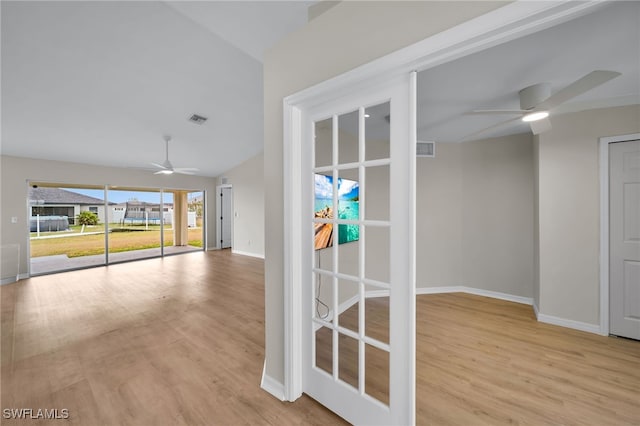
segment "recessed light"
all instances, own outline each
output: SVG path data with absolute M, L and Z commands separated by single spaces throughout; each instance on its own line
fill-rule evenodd
M 522 121 L 525 122 L 532 122 L 540 120 L 548 117 L 549 113 L 546 111 L 539 111 L 535 112 L 529 113 L 522 117 Z

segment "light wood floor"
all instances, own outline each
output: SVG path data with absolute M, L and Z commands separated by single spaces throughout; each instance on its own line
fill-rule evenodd
M 590 334 L 536 322 L 531 306 L 465 294 L 418 295 L 417 302 L 417 423 L 421 425 L 488 425 L 511 424 L 549 425 L 640 425 L 640 342 Z M 383 402 L 388 402 L 388 355 L 381 351 L 366 351 L 366 371 L 374 371 L 371 377 L 365 372 L 365 392 Z M 355 339 L 340 335 L 338 377 L 358 388 L 358 348 Z M 366 315 L 367 335 L 387 342 L 388 298 L 367 298 Z M 324 328 L 317 331 L 318 351 L 316 365 L 328 372 L 332 371 L 331 332 Z M 340 324 L 352 330 L 357 330 L 359 306 L 355 305 L 340 315 Z
M 1 308 L 1 408 L 68 408 L 71 425 L 224 425 L 341 424 L 341 419 L 306 396 L 292 404 L 279 401 L 259 388 L 264 358 L 264 277 L 262 260 L 232 254 L 227 251 L 200 252 L 39 277 L 0 287 Z M 11 422 L 0 418 L 0 424 L 26 424 L 24 420 Z M 33 424 L 44 425 L 46 421 L 34 420 Z M 58 420 L 49 423 L 59 425 L 68 423 Z
M 601 336 L 537 322 L 530 306 L 465 294 L 418 295 L 417 306 L 417 368 L 418 420 L 420 424 L 490 425 L 505 424 L 549 425 L 640 425 L 640 342 Z
M 264 322 L 263 261 L 221 251 L 189 254 L 34 278 L 0 288 L 1 306 L 1 408 L 69 408 L 71 424 L 92 425 L 123 424 L 339 424 L 343 421 L 306 396 L 292 404 L 280 402 L 259 388 L 264 352 Z M 640 342 L 603 337 L 536 322 L 529 306 L 463 294 L 418 296 L 417 413 L 418 424 L 448 425 L 545 424 L 582 425 L 640 425 Z M 384 338 L 386 299 L 368 299 L 367 316 L 372 328 L 381 324 L 380 337 Z

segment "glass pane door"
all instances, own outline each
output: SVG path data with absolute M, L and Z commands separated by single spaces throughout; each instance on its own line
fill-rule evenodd
M 35 275 L 101 265 L 105 264 L 104 236 L 107 217 L 104 202 L 104 188 L 90 187 L 64 187 L 33 184 L 29 189 L 30 231 L 30 272 Z
M 412 348 L 415 343 L 414 284 L 411 278 L 410 243 L 408 222 L 412 216 L 409 199 L 411 177 L 410 158 L 411 145 L 408 132 L 408 90 L 402 93 L 402 84 L 389 89 L 387 99 L 376 101 L 363 97 L 362 102 L 349 108 L 338 102 L 312 115 L 311 131 L 313 144 L 309 177 L 313 200 L 306 225 L 312 235 L 306 248 L 313 259 L 309 273 L 309 320 L 305 340 L 309 344 L 304 391 L 351 422 L 390 424 L 411 422 L 414 376 L 411 367 L 415 354 Z M 391 118 L 394 111 L 400 115 L 394 122 Z
M 169 229 L 171 223 L 171 216 L 173 205 L 171 194 L 168 193 L 167 202 L 163 203 L 162 193 L 158 191 L 119 188 L 117 189 L 109 189 L 108 194 L 110 206 L 113 212 L 110 220 L 108 244 L 109 263 L 115 263 L 125 261 L 161 256 L 163 243 L 171 245 L 173 240 L 166 241 L 162 232 L 166 221 Z M 171 235 L 170 229 L 166 230 Z M 167 212 L 163 210 L 166 206 Z

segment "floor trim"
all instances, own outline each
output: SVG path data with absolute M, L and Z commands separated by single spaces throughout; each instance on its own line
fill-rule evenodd
M 263 365 L 263 369 L 260 387 L 264 390 L 272 395 L 281 401 L 285 401 L 284 385 L 276 380 L 270 376 L 266 374 L 266 359 Z
M 0 285 L 4 285 L 14 283 L 20 280 L 29 278 L 31 276 L 27 273 L 19 273 L 15 278 L 13 277 L 2 278 L 0 281 Z
M 415 294 L 430 294 L 453 293 L 460 292 L 509 301 L 522 304 L 531 305 L 534 311 L 537 321 L 544 323 L 596 334 L 601 335 L 609 335 L 603 331 L 600 326 L 596 324 L 591 324 L 573 320 L 557 317 L 540 313 L 538 306 L 534 303 L 533 298 L 518 296 L 481 289 L 463 286 L 447 286 L 443 287 L 418 287 Z
M 232 253 L 235 254 L 247 256 L 256 258 L 265 259 L 265 258 L 264 254 L 259 254 L 242 251 L 232 249 Z
M 472 294 L 487 297 L 504 300 L 517 303 L 529 305 L 533 305 L 533 298 L 519 296 L 477 288 L 462 286 L 446 286 L 444 287 L 417 287 L 416 294 L 429 294 L 450 293 L 454 293 L 458 292 Z
M 578 321 L 566 319 L 544 314 L 538 312 L 537 318 L 539 322 L 570 328 L 577 330 L 596 334 L 603 335 L 603 334 L 599 325 L 586 323 Z

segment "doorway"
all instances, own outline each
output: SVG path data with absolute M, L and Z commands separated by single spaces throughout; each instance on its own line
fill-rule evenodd
M 217 230 L 216 235 L 218 235 L 217 248 L 219 249 L 232 248 L 233 244 L 233 225 L 234 221 L 233 204 L 233 189 L 231 184 L 225 184 L 217 187 L 216 195 L 216 211 L 221 213 L 217 217 Z
M 294 268 L 297 272 L 294 281 L 295 297 L 300 333 L 292 333 L 291 358 L 286 363 L 295 363 L 299 368 L 291 378 L 297 392 L 308 394 L 350 422 L 372 424 L 412 424 L 415 420 L 415 255 L 413 194 L 415 190 L 415 125 L 415 105 L 410 94 L 415 92 L 416 72 L 409 72 L 367 90 L 342 91 L 332 100 L 313 105 L 299 105 L 301 115 L 295 144 L 298 148 L 290 157 L 292 168 L 286 193 L 289 198 L 285 212 L 285 223 L 291 223 L 291 234 L 285 249 L 286 268 Z
M 30 218 L 28 230 L 30 275 L 46 274 L 182 253 L 203 250 L 205 243 L 205 218 L 204 191 L 168 190 L 150 188 L 95 186 L 69 184 L 65 185 L 42 182 L 30 182 L 28 192 L 28 213 Z
M 609 333 L 617 336 L 640 340 L 640 140 L 612 142 L 608 145 L 609 158 L 609 198 L 608 202 L 609 220 L 609 325 Z

